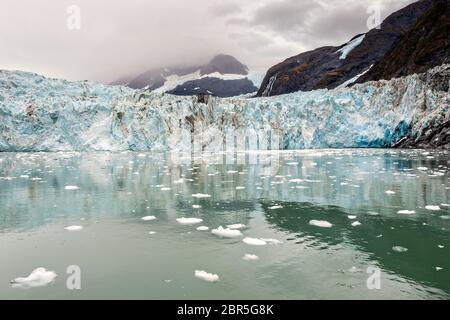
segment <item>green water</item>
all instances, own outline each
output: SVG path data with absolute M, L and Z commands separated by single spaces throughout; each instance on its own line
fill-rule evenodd
M 443 299 L 450 298 L 450 208 L 444 205 L 450 203 L 450 153 L 444 151 L 352 150 L 325 150 L 289 152 L 187 155 L 148 153 L 0 153 L 0 299 L 120 299 Z M 12 287 L 10 280 L 27 275 L 38 266 L 58 273 L 56 280 L 45 286 L 26 289 Z M 222 239 L 208 231 L 196 231 L 197 226 L 207 226 L 211 229 L 232 224 L 246 224 L 242 237 Z M 81 290 L 68 290 L 66 267 L 77 264 L 81 270 Z M 369 290 L 367 283 L 369 266 L 380 268 L 380 289 Z M 252 246 L 242 242 L 244 237 L 277 239 L 283 243 Z M 196 269 L 219 275 L 220 281 L 208 282 L 193 276 Z M 175 220 L 181 217 L 203 218 L 201 225 L 182 225 Z M 310 225 L 310 220 L 324 220 L 332 224 L 331 229 Z M 256 254 L 260 259 L 250 262 L 241 258 L 246 254 Z M 83 226 L 82 231 L 70 232 L 63 228 L 73 225 Z M 198 193 L 207 194 L 212 197 L 200 199 L 191 196 Z M 398 210 L 415 210 L 411 215 L 399 215 Z M 158 219 L 144 222 L 142 217 L 152 215 Z M 394 246 L 408 248 L 406 252 L 393 251 Z M 439 211 L 427 210 L 428 205 L 439 206 Z M 79 189 L 66 190 L 69 185 Z M 361 225 L 351 226 L 357 220 Z

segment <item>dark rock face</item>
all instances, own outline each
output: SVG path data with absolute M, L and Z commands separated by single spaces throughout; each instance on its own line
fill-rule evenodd
M 249 79 L 226 80 L 215 78 L 207 77 L 199 80 L 190 81 L 178 86 L 173 90 L 168 92 L 168 93 L 181 96 L 200 95 L 210 95 L 220 97 L 225 97 L 236 96 L 249 93 L 255 93 L 258 89 Z
M 271 96 L 300 91 L 307 91 L 326 88 L 332 89 L 365 72 L 373 65 L 380 61 L 387 54 L 418 20 L 433 4 L 434 0 L 421 0 L 406 7 L 392 14 L 381 24 L 380 28 L 374 29 L 365 34 L 363 41 L 347 54 L 343 59 L 341 50 L 353 40 L 357 39 L 363 35 L 355 36 L 350 42 L 339 47 L 324 47 L 297 55 L 288 59 L 281 63 L 270 68 L 258 92 L 257 96 Z
M 418 20 L 399 41 L 380 61 L 376 63 L 370 71 L 358 79 L 356 83 L 361 83 L 369 81 L 387 80 L 412 74 L 424 72 L 431 68 L 450 62 L 450 46 L 449 42 L 450 28 L 450 2 L 447 0 L 435 0 L 433 6 L 422 16 Z
M 209 74 L 217 72 L 223 74 L 229 74 L 248 75 L 248 67 L 241 63 L 235 58 L 229 55 L 220 54 L 215 57 L 205 66 L 200 69 L 201 75 Z

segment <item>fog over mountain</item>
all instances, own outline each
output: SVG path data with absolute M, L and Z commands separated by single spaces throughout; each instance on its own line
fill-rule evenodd
M 59 1 L 43 0 L 2 0 L 0 6 L 0 69 L 31 71 L 49 76 L 73 80 L 86 79 L 97 80 L 108 83 L 122 77 L 133 75 L 141 71 L 171 65 L 204 65 L 218 52 L 232 55 L 253 69 L 265 69 L 285 58 L 322 45 L 339 45 L 348 41 L 354 34 L 367 31 L 368 6 L 378 5 L 383 18 L 414 0 L 335 0 L 331 1 L 317 0 L 232 0 L 228 1 L 208 0 L 185 1 L 173 0 L 122 0 L 113 2 L 105 0 L 63 0 Z M 74 27 L 79 9 L 80 28 Z

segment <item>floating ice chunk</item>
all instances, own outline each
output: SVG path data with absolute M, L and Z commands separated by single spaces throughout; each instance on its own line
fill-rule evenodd
M 267 245 L 267 242 L 261 239 L 259 239 L 255 238 L 247 237 L 243 239 L 243 242 L 249 245 L 258 246 L 263 246 Z
M 401 210 L 397 212 L 398 214 L 403 215 L 411 215 L 417 213 L 413 210 Z
M 193 194 L 192 197 L 197 198 L 210 198 L 211 196 L 212 195 L 198 193 L 197 194 Z
M 333 226 L 330 222 L 326 221 L 315 220 L 311 220 L 309 223 L 310 225 L 324 228 L 331 228 Z
M 209 227 L 205 226 L 201 226 L 195 229 L 198 231 L 208 231 L 209 229 Z
M 144 216 L 146 217 L 142 217 L 141 220 L 146 221 L 152 221 L 158 219 L 154 216 Z
M 243 190 L 246 188 L 243 186 L 238 186 L 237 185 L 236 190 Z
M 205 271 L 201 271 L 197 270 L 195 272 L 195 277 L 201 279 L 205 281 L 212 282 L 220 281 L 219 280 L 219 276 L 216 274 L 212 274 Z
M 300 183 L 304 182 L 304 179 L 292 179 L 290 180 L 289 181 L 289 182 L 294 183 Z
M 159 190 L 164 191 L 169 191 L 172 189 L 168 187 L 164 187 Z
M 428 171 L 428 168 L 426 167 L 418 167 L 417 169 L 421 171 Z
M 352 266 L 348 271 L 348 272 L 353 273 L 358 273 L 364 271 L 354 266 Z
M 369 215 L 373 216 L 377 216 L 380 214 L 377 212 L 375 212 L 371 211 L 373 212 L 368 212 Z
M 362 224 L 358 221 L 356 221 L 351 224 L 354 228 L 355 227 L 360 226 Z
M 261 240 L 267 242 L 268 244 L 275 245 L 283 244 L 283 242 L 277 239 L 267 238 L 261 238 Z
M 267 208 L 270 210 L 282 209 L 284 207 L 280 205 L 275 205 Z
M 20 175 L 20 178 L 29 178 L 29 175 Z
M 424 207 L 426 208 L 425 209 L 432 211 L 438 211 L 442 209 L 438 206 L 434 205 L 428 205 Z
M 442 207 L 450 207 L 450 204 L 442 203 L 444 204 L 441 204 Z
M 36 269 L 31 272 L 31 274 L 26 277 L 18 277 L 11 281 L 12 287 L 15 288 L 22 288 L 26 289 L 27 288 L 40 287 L 45 286 L 53 282 L 57 275 L 54 271 L 48 271 L 44 268 L 41 267 Z
M 348 219 L 353 220 L 357 218 L 357 216 L 353 215 L 348 215 Z
M 396 192 L 391 190 L 388 190 L 384 192 L 387 194 L 392 195 L 396 194 Z
M 446 247 L 442 245 L 438 245 L 438 248 L 441 249 L 445 248 Z
M 225 229 L 221 226 L 216 229 L 214 229 L 210 232 L 218 236 L 223 237 L 232 238 L 242 236 L 242 233 L 238 230 L 237 230 L 226 228 Z
M 203 207 L 200 205 L 192 205 L 192 208 L 196 209 L 200 209 Z
M 246 227 L 246 225 L 242 224 L 231 224 L 233 225 L 229 225 L 226 227 L 230 229 L 237 230 L 242 229 Z
M 149 233 L 149 235 L 153 235 L 157 233 L 154 231 L 149 231 L 148 235 Z
M 198 218 L 185 218 L 184 217 L 176 219 L 177 222 L 184 225 L 189 225 L 198 224 L 202 222 L 203 222 L 203 220 Z
M 444 269 L 441 267 L 435 267 L 436 271 L 440 271 Z
M 69 226 L 64 228 L 65 230 L 70 231 L 79 231 L 83 229 L 83 226 L 73 225 L 74 226 Z
M 68 185 L 67 187 L 66 185 L 64 189 L 67 190 L 78 190 L 79 188 L 78 186 L 72 185 Z
M 443 215 L 445 216 L 440 216 L 441 219 L 446 220 L 450 220 L 450 215 Z
M 408 250 L 408 249 L 404 247 L 400 246 L 393 246 L 392 249 L 393 251 L 401 253 L 409 251 Z
M 248 261 L 254 261 L 259 260 L 259 257 L 257 255 L 251 254 L 245 254 L 243 258 L 241 259 Z

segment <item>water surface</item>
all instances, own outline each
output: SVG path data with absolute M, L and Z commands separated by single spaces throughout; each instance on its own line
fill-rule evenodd
M 0 298 L 57 299 L 336 299 L 440 299 L 450 297 L 450 207 L 449 153 L 444 151 L 356 150 L 303 151 L 196 155 L 147 153 L 0 153 Z M 12 288 L 9 280 L 28 274 L 39 266 L 58 273 L 56 280 L 47 286 L 29 289 Z M 196 231 L 201 224 L 212 229 L 231 224 L 245 224 L 241 238 L 221 238 L 208 231 Z M 74 264 L 81 268 L 81 290 L 68 290 L 66 268 Z M 380 268 L 380 290 L 368 290 L 367 283 L 369 267 Z M 282 243 L 257 247 L 243 243 L 244 237 L 277 239 Z M 196 269 L 219 275 L 221 281 L 209 282 L 193 277 Z M 175 220 L 180 217 L 204 219 L 200 225 L 181 225 Z M 310 224 L 311 219 L 332 223 L 332 228 L 321 228 Z M 74 225 L 84 226 L 82 230 L 70 233 L 63 228 Z M 246 254 L 256 254 L 260 260 L 248 261 L 241 258 Z M 156 221 L 142 221 L 143 216 L 156 216 Z M 401 210 L 414 210 L 410 215 L 397 214 Z M 199 193 L 211 196 L 199 199 L 192 196 Z M 396 252 L 393 247 L 407 248 L 406 252 Z M 427 210 L 430 205 L 440 207 L 439 211 Z M 77 186 L 76 190 L 67 190 L 66 186 Z

